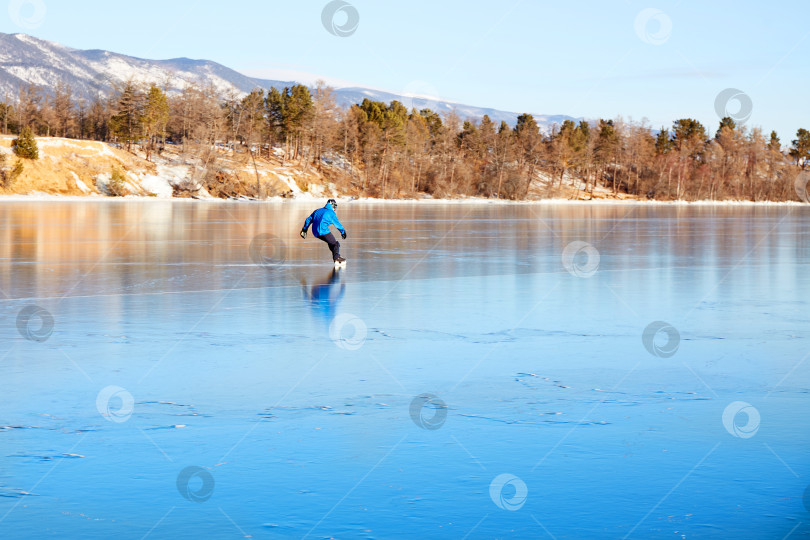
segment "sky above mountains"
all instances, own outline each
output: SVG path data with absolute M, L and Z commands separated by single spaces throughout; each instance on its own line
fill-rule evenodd
M 772 4 L 731 2 L 663 1 L 655 5 L 633 1 L 552 2 L 533 0 L 495 2 L 333 0 L 284 2 L 244 0 L 236 3 L 179 0 L 172 2 L 148 0 L 122 5 L 94 0 L 68 3 L 49 0 L 10 0 L 1 31 L 22 32 L 80 49 L 100 48 L 143 58 L 191 57 L 214 60 L 249 75 L 264 78 L 311 82 L 318 74 L 334 85 L 359 85 L 396 92 L 435 95 L 444 99 L 507 110 L 589 117 L 648 119 L 653 126 L 670 125 L 675 118 L 695 117 L 713 131 L 724 113 L 751 127 L 776 130 L 787 145 L 799 127 L 810 128 L 810 104 L 806 98 L 810 80 L 810 31 L 805 22 L 806 4 L 801 1 L 778 1 Z

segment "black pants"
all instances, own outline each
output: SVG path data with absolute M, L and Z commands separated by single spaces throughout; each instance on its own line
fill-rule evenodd
M 340 244 L 335 238 L 331 232 L 321 236 L 317 236 L 317 238 L 327 243 L 331 252 L 332 252 L 333 260 L 336 261 L 340 256 L 339 250 Z

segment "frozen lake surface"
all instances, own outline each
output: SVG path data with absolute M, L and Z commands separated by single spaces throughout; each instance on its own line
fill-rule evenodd
M 0 530 L 1 538 L 559 538 L 806 538 L 810 531 L 810 207 L 784 206 L 394 204 L 342 203 L 338 211 L 349 236 L 342 244 L 348 267 L 334 274 L 325 243 L 297 237 L 303 220 L 316 206 L 298 203 L 74 202 L 3 202 L 0 211 Z

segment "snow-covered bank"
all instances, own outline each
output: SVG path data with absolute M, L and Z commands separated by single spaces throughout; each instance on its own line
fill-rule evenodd
M 739 201 L 735 200 L 667 201 L 632 199 L 598 199 L 588 200 L 548 199 L 525 201 L 516 201 L 500 199 L 474 198 L 452 199 L 431 198 L 391 199 L 344 197 L 336 197 L 341 204 L 367 204 L 404 205 L 408 204 L 427 205 L 510 205 L 521 206 L 544 205 L 653 205 L 660 206 L 673 205 L 696 206 L 783 206 L 810 207 L 810 204 L 797 201 Z M 271 197 L 262 200 L 224 199 L 209 197 L 203 199 L 181 198 L 163 198 L 148 196 L 128 195 L 124 197 L 111 197 L 98 194 L 75 196 L 68 196 L 44 193 L 32 193 L 30 194 L 12 194 L 0 195 L 0 203 L 45 201 L 50 202 L 83 202 L 106 203 L 138 202 L 148 203 L 158 201 L 163 202 L 174 202 L 182 204 L 206 204 L 211 203 L 234 204 L 258 204 L 311 205 L 324 203 L 327 196 L 317 197 L 307 193 L 297 198 Z
M 199 150 L 206 158 L 180 152 L 180 147 L 169 145 L 159 154 L 153 153 L 148 161 L 143 152 L 134 147 L 132 152 L 104 142 L 53 137 L 36 137 L 40 158 L 35 160 L 23 159 L 23 171 L 4 187 L 0 187 L 0 196 L 21 195 L 38 197 L 44 194 L 76 197 L 110 195 L 110 182 L 114 172 L 120 173 L 121 183 L 125 192 L 131 195 L 162 199 L 181 197 L 199 198 L 266 195 L 291 197 L 304 195 L 309 191 L 319 195 L 335 196 L 334 186 L 312 170 L 307 170 L 278 161 L 257 158 L 254 165 L 248 154 L 236 153 L 230 148 L 212 147 Z M 0 153 L 5 159 L 6 173 L 17 160 L 12 151 L 13 136 L 0 134 Z
M 517 201 L 479 197 L 437 198 L 426 195 L 400 199 L 363 197 L 363 190 L 326 165 L 320 173 L 311 166 L 286 162 L 276 155 L 265 159 L 256 156 L 255 165 L 246 153 L 236 153 L 226 146 L 198 149 L 203 158 L 179 151 L 180 147 L 168 145 L 160 155 L 153 154 L 148 161 L 140 151 L 129 152 L 106 143 L 95 141 L 40 137 L 36 140 L 40 150 L 39 160 L 23 160 L 23 173 L 5 188 L 0 188 L 0 201 L 33 200 L 121 200 L 121 197 L 109 197 L 113 172 L 119 171 L 126 194 L 123 200 L 175 200 L 179 199 L 224 201 L 229 199 L 258 198 L 268 202 L 284 201 L 317 204 L 329 198 L 373 204 L 409 204 L 432 205 L 440 204 L 533 205 L 565 204 L 742 205 L 804 205 L 798 201 L 746 201 L 732 200 L 668 201 L 642 199 L 623 193 L 616 194 L 604 187 L 593 187 L 586 191 L 583 182 L 566 175 L 566 183 L 561 187 L 548 175 L 540 174 L 530 187 L 527 200 Z M 14 158 L 11 149 L 12 136 L 0 136 L 0 154 L 6 157 L 7 169 Z

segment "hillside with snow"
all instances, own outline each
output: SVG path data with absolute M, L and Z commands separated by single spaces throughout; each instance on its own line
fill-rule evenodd
M 123 181 L 121 195 L 162 198 L 179 197 L 201 199 L 246 199 L 276 197 L 289 198 L 315 196 L 337 196 L 348 192 L 337 188 L 327 177 L 310 167 L 278 159 L 274 156 L 256 158 L 254 163 L 246 152 L 238 153 L 227 147 L 214 147 L 203 157 L 184 154 L 169 144 L 163 152 L 146 160 L 143 152 L 134 146 L 131 152 L 104 142 L 53 137 L 36 137 L 40 158 L 36 160 L 19 160 L 23 166 L 23 172 L 4 186 L 0 183 L 0 195 L 26 195 L 111 196 L 110 183 L 114 171 L 118 171 Z M 18 161 L 12 150 L 13 136 L 0 134 L 0 178 L 8 178 L 13 163 Z
M 181 152 L 179 147 L 169 145 L 159 154 L 154 154 L 147 160 L 143 151 L 134 145 L 131 152 L 107 142 L 50 137 L 36 137 L 40 157 L 36 160 L 18 160 L 11 149 L 14 136 L 0 134 L 0 180 L 8 178 L 12 165 L 18 161 L 23 163 L 23 172 L 5 185 L 0 181 L 0 198 L 7 196 L 68 196 L 105 197 L 113 195 L 110 184 L 114 171 L 118 171 L 123 179 L 122 196 L 168 199 L 174 198 L 252 200 L 271 198 L 300 199 L 333 197 L 364 198 L 369 197 L 345 170 L 345 163 L 338 159 L 324 160 L 319 169 L 305 163 L 283 160 L 283 149 L 278 148 L 253 160 L 247 152 L 236 152 L 230 147 L 213 146 L 195 155 Z M 592 185 L 588 189 L 582 179 L 567 173 L 563 183 L 543 172 L 537 171 L 527 194 L 527 200 L 592 200 L 596 199 L 621 200 L 638 198 L 627 194 L 614 194 L 606 187 Z M 423 200 L 432 198 L 426 194 L 415 195 Z M 414 194 L 402 196 L 408 200 Z
M 252 78 L 213 61 L 178 58 L 166 60 L 153 60 L 137 58 L 104 50 L 79 50 L 24 34 L 0 34 L 0 98 L 15 102 L 20 88 L 32 84 L 40 86 L 47 92 L 61 80 L 71 87 L 75 95 L 90 98 L 107 94 L 114 85 L 130 80 L 141 83 L 154 83 L 167 88 L 170 93 L 180 92 L 190 84 L 211 85 L 224 96 L 230 93 L 243 95 L 256 88 L 267 90 L 273 87 L 280 89 L 298 82 Z M 336 88 L 335 97 L 339 105 L 346 107 L 366 99 L 388 102 L 398 100 L 408 107 L 429 108 L 441 113 L 456 112 L 461 119 L 478 119 L 487 113 L 494 122 L 505 121 L 513 126 L 519 113 L 475 106 L 419 95 L 407 95 L 360 87 Z M 533 114 L 543 132 L 549 132 L 554 124 L 558 125 L 567 120 L 579 120 L 571 116 Z

